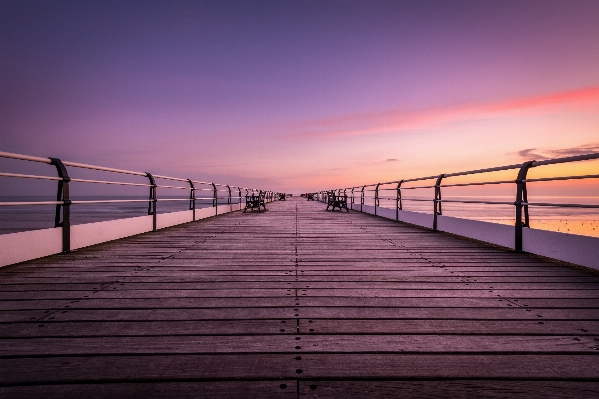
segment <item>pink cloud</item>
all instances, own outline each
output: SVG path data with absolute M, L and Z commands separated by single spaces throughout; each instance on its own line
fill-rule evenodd
M 293 132 L 284 137 L 291 138 L 311 138 L 338 137 L 384 133 L 412 129 L 430 128 L 445 123 L 489 117 L 510 112 L 530 109 L 566 105 L 580 105 L 599 104 L 599 87 L 590 87 L 581 89 L 548 94 L 540 96 L 519 98 L 489 103 L 474 103 L 445 107 L 438 107 L 421 110 L 407 111 L 394 110 L 390 111 L 343 115 L 323 119 L 287 124 L 284 128 Z
M 575 147 L 552 149 L 544 149 L 532 148 L 519 151 L 516 154 L 523 159 L 529 160 L 530 159 L 540 160 L 552 158 L 566 157 L 582 155 L 599 152 L 599 142 L 595 142 L 593 143 L 587 143 Z

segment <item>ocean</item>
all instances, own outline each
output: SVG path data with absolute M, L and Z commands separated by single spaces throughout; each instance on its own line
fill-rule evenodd
M 577 208 L 538 207 L 529 206 L 530 227 L 589 236 L 599 237 L 599 209 Z M 0 206 L 0 234 L 4 234 L 36 229 L 50 228 L 54 226 L 55 205 L 33 205 L 29 206 Z M 148 206 L 147 202 L 127 203 L 77 204 L 71 205 L 71 221 L 73 225 L 147 215 Z M 443 215 L 510 225 L 514 225 L 515 215 L 514 205 L 498 205 L 443 203 Z M 559 197 L 537 196 L 530 202 L 599 205 L 599 197 Z M 189 201 L 158 202 L 157 209 L 159 213 L 177 212 L 189 209 Z M 402 209 L 432 214 L 433 208 L 432 201 L 418 202 L 405 200 Z M 0 197 L 0 202 L 41 201 L 54 201 L 52 197 L 32 196 L 10 197 Z M 513 202 L 513 197 L 498 196 L 488 197 L 451 197 L 451 199 L 468 200 L 480 200 L 506 202 Z M 92 196 L 75 198 L 80 200 L 121 199 L 138 199 L 147 200 L 147 197 L 132 196 L 90 197 Z M 380 207 L 395 208 L 395 200 L 380 199 Z M 196 209 L 212 206 L 212 200 L 197 200 Z M 366 205 L 373 205 L 374 201 L 370 196 L 365 199 Z M 226 204 L 226 199 L 220 199 L 218 204 Z M 359 196 L 355 200 L 359 204 Z
M 4 234 L 37 229 L 41 229 L 54 227 L 55 205 L 31 205 L 27 206 L 0 206 L 0 234 Z M 74 225 L 141 216 L 148 214 L 148 202 L 121 203 L 110 203 L 76 204 L 71 205 L 71 224 Z M 157 202 L 157 213 L 165 213 L 189 210 L 189 200 L 180 201 L 171 201 Z M 55 198 L 46 196 L 24 196 L 16 197 L 0 196 L 0 202 L 32 202 L 55 201 Z M 90 196 L 80 196 L 71 200 L 147 200 L 147 197 L 133 196 L 112 196 L 108 197 Z M 196 209 L 199 209 L 212 206 L 212 200 L 196 200 Z M 228 200 L 220 198 L 218 204 L 226 204 Z

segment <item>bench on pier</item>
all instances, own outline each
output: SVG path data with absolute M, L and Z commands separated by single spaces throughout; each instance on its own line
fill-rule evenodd
M 347 206 L 347 195 L 341 195 L 337 194 L 334 192 L 328 192 L 328 197 L 327 206 L 326 210 L 329 210 L 329 207 L 332 207 L 331 212 L 333 212 L 336 207 L 340 210 L 344 209 L 348 212 L 350 211 L 349 210 Z
M 285 201 L 286 199 L 286 194 L 284 193 L 280 193 L 279 196 L 279 200 L 281 200 Z
M 310 200 L 314 201 L 314 194 L 312 193 L 308 193 L 307 195 L 307 199 Z
M 243 213 L 245 213 L 248 209 L 252 210 L 256 208 L 257 208 L 260 213 L 261 211 L 260 207 L 264 207 L 264 210 L 266 210 L 265 201 L 265 193 L 261 192 L 257 195 L 246 195 L 246 202 L 245 207 Z

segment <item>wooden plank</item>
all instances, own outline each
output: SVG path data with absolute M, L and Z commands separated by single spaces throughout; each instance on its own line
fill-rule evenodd
M 181 380 L 246 379 L 292 379 L 300 377 L 306 379 L 440 379 L 462 379 L 467 378 L 573 380 L 599 380 L 598 355 L 548 354 L 510 354 L 370 354 L 366 356 L 357 354 L 251 354 L 175 355 L 137 356 L 130 355 L 114 356 L 5 358 L 0 364 L 0 385 L 66 383 L 97 381 L 102 382 L 166 381 Z
M 551 283 L 550 288 L 554 288 L 556 283 L 564 284 L 568 287 L 573 287 L 569 284 L 575 284 L 584 289 L 586 284 L 593 283 L 599 283 L 599 278 L 563 277 L 503 277 L 485 278 L 454 274 L 437 276 L 401 276 L 401 273 L 390 273 L 384 276 L 372 275 L 368 271 L 359 276 L 347 276 L 325 275 L 316 276 L 302 275 L 302 281 L 311 283 L 311 287 L 318 288 L 325 286 L 340 288 L 369 285 L 374 288 L 399 287 L 413 288 L 416 284 L 425 288 L 441 286 L 453 287 L 455 283 L 467 283 L 474 288 L 484 285 L 484 289 L 489 284 L 495 285 L 499 288 L 506 287 L 506 284 L 518 284 L 514 287 L 522 289 L 522 284 L 527 283 L 538 289 L 546 289 L 545 284 Z M 265 282 L 268 289 L 273 286 L 280 287 L 281 283 L 289 282 L 289 272 L 280 271 L 278 275 L 265 276 L 247 275 L 238 276 L 231 274 L 227 275 L 207 276 L 200 272 L 179 272 L 176 279 L 172 277 L 172 272 L 157 273 L 153 271 L 134 273 L 129 272 L 119 273 L 107 273 L 103 275 L 89 274 L 81 276 L 73 275 L 21 278 L 8 280 L 1 286 L 9 286 L 21 285 L 28 286 L 40 284 L 61 284 L 65 278 L 69 278 L 69 284 L 101 284 L 106 281 L 107 277 L 125 281 L 127 286 L 138 283 L 176 283 L 191 280 L 198 284 L 198 289 L 209 287 L 213 289 L 221 287 L 223 283 L 236 287 L 237 283 L 257 285 Z
M 348 320 L 332 319 L 308 319 L 300 321 L 300 329 L 303 333 L 328 334 L 461 334 L 469 335 L 476 334 L 535 335 L 539 336 L 548 335 L 564 335 L 568 334 L 577 336 L 587 334 L 593 336 L 599 335 L 599 321 L 579 320 L 541 320 L 535 319 L 526 321 L 520 320 L 453 320 L 449 319 L 441 320 L 421 319 L 403 320 L 381 319 L 374 321 L 370 319 L 352 319 Z M 595 340 L 599 345 L 599 340 Z
M 61 384 L 84 382 L 132 382 L 226 380 L 246 379 L 259 380 L 283 380 L 297 377 L 294 355 L 288 354 L 249 354 L 245 355 L 233 354 L 217 354 L 215 355 L 169 355 L 147 356 L 115 356 L 14 358 L 3 359 L 0 363 L 0 385 L 50 384 Z
M 599 291 L 596 284 L 586 282 L 572 283 L 509 283 L 502 282 L 490 283 L 437 282 L 433 283 L 427 282 L 358 282 L 346 281 L 324 282 L 310 282 L 309 288 L 316 290 L 326 290 L 330 289 L 341 290 L 351 289 L 410 290 L 418 289 L 423 290 L 450 290 L 487 289 L 491 286 L 497 290 L 564 290 Z M 78 283 L 52 283 L 0 284 L 0 290 L 11 291 L 63 290 L 86 290 L 91 291 L 100 289 L 102 284 L 112 284 L 111 289 L 129 289 L 198 290 L 237 289 L 243 290 L 250 289 L 278 289 L 282 286 L 281 282 L 246 282 L 242 281 L 224 282 L 194 282 L 186 281 L 183 277 L 179 282 L 171 281 L 162 282 L 158 281 L 122 281 L 117 277 L 112 282 Z
M 450 381 L 445 380 L 425 381 L 387 381 L 383 380 L 353 381 L 335 381 L 308 380 L 300 382 L 300 398 L 332 398 L 361 399 L 366 397 L 374 399 L 385 398 L 412 398 L 416 399 L 445 398 L 451 399 L 458 398 L 477 398 L 482 397 L 492 399 L 532 398 L 539 397 L 571 399 L 571 398 L 592 399 L 599 397 L 599 382 L 544 381 L 513 381 L 464 380 Z
M 504 354 L 515 353 L 573 353 L 597 355 L 599 342 L 588 336 L 547 336 L 451 335 L 321 335 L 294 336 L 282 335 L 201 335 L 154 336 L 98 337 L 37 338 L 17 339 L 0 339 L 0 358 L 31 356 L 81 356 L 146 354 L 151 355 L 179 354 L 252 353 L 297 353 L 296 346 L 301 346 L 301 353 L 350 353 L 354 354 L 413 353 L 487 353 L 500 352 Z
M 254 398 L 295 399 L 297 395 L 296 380 L 282 380 L 260 381 L 248 380 L 244 381 L 218 381 L 186 382 L 166 381 L 157 383 L 153 382 L 117 383 L 97 383 L 24 386 L 0 387 L 0 397 L 9 398 L 50 399 L 77 398 L 97 399 L 114 398 L 146 398 L 185 399 L 208 398 L 220 399 L 241 398 Z
M 59 336 L 57 337 L 114 336 L 186 335 L 218 335 L 295 334 L 298 328 L 301 334 L 451 334 L 476 335 L 529 335 L 544 336 L 549 335 L 592 336 L 596 338 L 599 334 L 599 322 L 584 320 L 531 320 L 527 321 L 517 320 L 474 320 L 386 319 L 373 321 L 372 319 L 294 319 L 229 320 L 163 321 L 87 321 L 56 322 L 48 319 L 38 322 L 26 322 L 0 323 L 0 337 L 7 338 Z
M 599 368 L 596 367 L 599 361 L 598 354 L 584 355 L 515 355 L 493 354 L 476 355 L 460 354 L 419 355 L 409 354 L 383 354 L 363 356 L 352 354 L 302 354 L 298 367 L 302 372 L 303 378 L 387 378 L 391 379 L 406 378 L 414 379 L 431 378 L 475 378 L 479 377 L 505 379 L 532 379 L 537 378 L 550 379 L 599 379 Z
M 0 311 L 7 310 L 39 310 L 68 308 L 73 309 L 105 309 L 176 308 L 253 307 L 286 307 L 293 306 L 295 302 L 295 297 L 252 297 L 246 298 L 224 297 L 199 297 L 129 298 L 125 295 L 121 298 L 91 298 L 71 300 L 67 299 L 58 299 L 4 300 L 0 302 Z M 352 297 L 304 297 L 301 303 L 301 307 L 332 307 L 336 306 L 345 307 L 368 308 L 386 307 L 393 308 L 501 308 L 514 307 L 547 308 L 556 308 L 575 309 L 582 308 L 595 309 L 599 308 L 599 299 L 593 298 L 528 298 L 512 299 L 472 297 L 420 298 Z
M 458 319 L 463 320 L 472 319 L 481 320 L 486 319 L 497 320 L 501 319 L 518 320 L 598 320 L 599 315 L 596 309 L 575 309 L 495 308 L 409 308 L 308 307 L 297 308 L 291 307 L 217 308 L 125 309 L 78 309 L 66 308 L 47 310 L 25 310 L 0 312 L 0 322 L 14 322 L 50 320 L 59 321 L 86 321 L 151 320 L 209 320 L 260 319 L 284 319 L 294 317 L 314 319 L 314 318 L 359 319 Z
M 33 323 L 29 322 L 17 323 L 0 323 L 0 338 L 48 337 L 92 337 L 115 336 L 148 336 L 157 335 L 161 336 L 174 335 L 247 335 L 286 334 L 297 334 L 297 319 L 247 320 L 225 320 L 175 321 L 171 320 L 165 321 L 126 321 L 112 322 L 108 321 L 92 322 L 79 321 L 69 322 L 55 322 L 46 320 L 42 322 Z

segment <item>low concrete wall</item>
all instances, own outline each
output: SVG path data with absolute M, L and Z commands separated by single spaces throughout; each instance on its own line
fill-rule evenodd
M 433 228 L 433 215 L 425 213 L 400 210 L 398 212 L 398 219 L 396 219 L 396 210 L 394 209 L 380 207 L 376 207 L 376 215 L 382 217 L 412 224 L 428 228 Z M 375 213 L 375 207 L 370 205 L 362 205 L 362 212 L 374 215 Z M 360 211 L 360 204 L 354 204 L 350 208 L 354 210 Z
M 512 226 L 488 222 L 473 220 L 438 215 L 437 227 L 439 231 L 446 232 L 478 240 L 513 249 L 515 248 L 514 227 Z
M 151 214 L 144 216 L 100 222 L 71 226 L 71 249 L 76 249 L 142 233 L 152 231 L 153 223 Z M 1 241 L 3 236 L 0 236 Z
M 599 238 L 528 228 L 523 228 L 523 251 L 526 252 L 599 270 Z M 488 222 L 438 215 L 437 222 L 437 230 L 513 249 L 515 248 L 515 228 L 512 226 Z M 376 207 L 376 216 L 408 223 L 432 229 L 433 225 L 433 214 L 409 211 L 399 210 L 397 217 L 395 209 Z M 354 203 L 351 209 L 371 214 L 375 215 L 375 207 L 370 205 L 362 205 Z
M 52 228 L 48 229 L 44 229 L 13 233 L 0 235 L 0 266 L 4 266 L 29 260 L 46 256 L 52 254 L 60 253 L 62 250 L 62 228 Z
M 599 270 L 599 238 L 529 228 L 523 229 L 523 251 L 592 268 Z
M 59 253 L 62 251 L 62 228 L 53 228 L 36 230 L 0 235 L 0 267 Z M 138 234 L 152 231 L 153 221 L 151 214 L 144 216 L 91 223 L 71 226 L 71 249 L 77 249 Z M 156 218 L 157 230 L 172 226 L 193 221 L 193 210 L 158 214 Z M 219 215 L 243 209 L 244 205 L 244 204 L 223 205 L 219 204 L 217 208 Z M 214 207 L 196 209 L 196 220 L 215 216 L 216 212 Z

